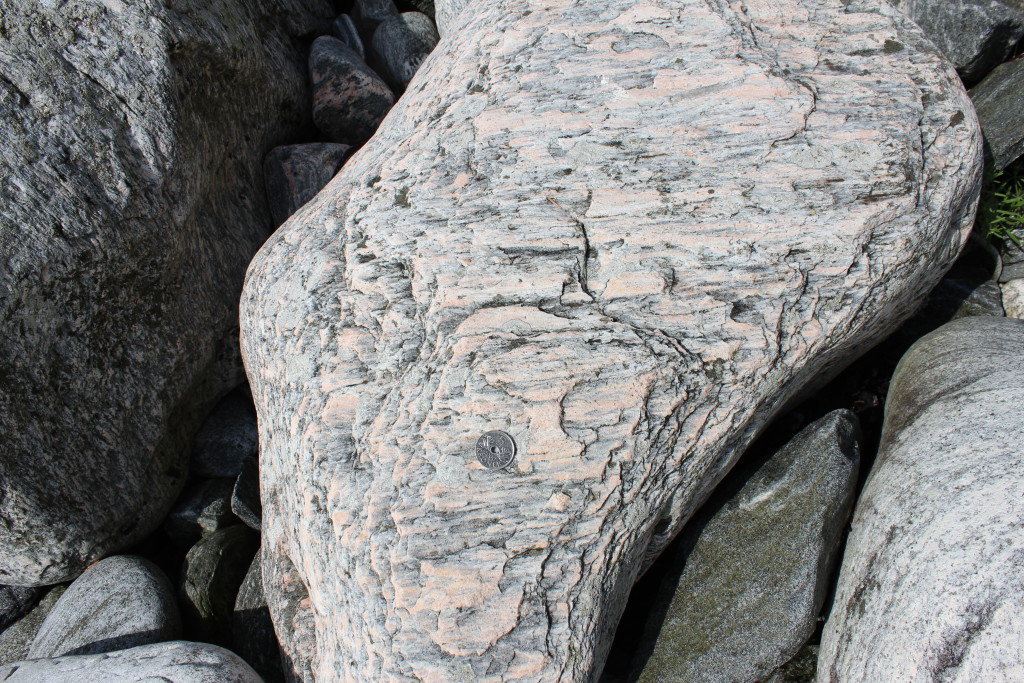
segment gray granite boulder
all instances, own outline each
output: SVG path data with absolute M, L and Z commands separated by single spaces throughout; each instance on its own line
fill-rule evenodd
M 173 641 L 135 647 L 130 649 L 101 654 L 70 656 L 22 661 L 0 666 L 0 679 L 8 683 L 61 683 L 94 681 L 108 683 L 264 683 L 259 675 L 237 655 L 223 648 L 204 643 Z
M 975 107 L 985 140 L 986 161 L 996 170 L 1002 170 L 1024 154 L 1024 59 L 1017 59 L 998 66 L 979 84 L 969 92 Z
M 672 568 L 661 583 L 660 598 L 669 603 L 663 620 L 649 621 L 647 631 L 653 645 L 639 675 L 639 681 L 701 681 L 708 683 L 761 680 L 791 659 L 814 633 L 835 564 L 839 542 L 853 504 L 860 458 L 860 427 L 853 413 L 837 410 L 810 425 L 772 455 L 750 463 L 742 462 L 723 482 L 704 509 L 687 524 L 673 549 Z
M 158 525 L 184 483 L 191 438 L 215 399 L 242 378 L 237 339 L 237 303 L 247 263 L 271 231 L 260 171 L 266 151 L 307 126 L 309 90 L 297 37 L 328 26 L 333 13 L 327 0 L 259 0 L 116 2 L 97 0 L 51 3 L 0 0 L 0 264 L 0 345 L 4 356 L 0 387 L 0 584 L 47 585 L 76 577 L 88 564 L 144 538 Z
M 35 606 L 26 614 L 0 632 L 0 664 L 18 661 L 27 658 L 31 644 L 45 619 L 67 587 L 63 584 L 49 588 Z
M 371 136 L 395 102 L 394 92 L 350 47 L 332 36 L 321 36 L 314 41 L 309 58 L 309 68 L 313 84 L 313 118 L 318 128 L 333 142 L 358 145 Z
M 336 174 L 351 148 L 347 145 L 332 143 L 307 143 L 277 147 L 269 153 L 263 165 L 268 197 L 275 225 L 278 226 L 316 195 Z
M 239 589 L 232 617 L 233 650 L 241 656 L 269 683 L 274 683 L 285 680 L 280 649 L 263 589 L 261 562 L 261 554 L 257 552 Z
M 857 506 L 842 565 L 835 601 L 821 641 L 818 680 L 824 683 L 895 680 L 1024 681 L 1020 644 L 1024 641 L 1024 571 L 1020 570 L 1024 551 L 1024 470 L 1020 465 L 1024 426 L 1019 414 L 1024 403 L 1024 320 L 974 317 L 954 321 L 918 341 L 901 359 L 890 385 L 879 452 Z
M 424 14 L 419 12 L 405 12 L 382 23 L 377 29 L 372 39 L 371 48 L 376 63 L 380 65 L 381 74 L 396 92 L 403 92 L 423 61 L 435 47 L 439 38 L 434 22 Z
M 262 509 L 259 486 L 259 469 L 257 457 L 248 460 L 236 480 L 231 493 L 231 509 L 234 514 L 252 529 L 259 531 L 261 527 Z
M 215 532 L 206 537 L 189 550 L 182 573 L 182 584 L 180 592 L 187 635 L 201 640 L 227 645 L 231 644 L 232 616 L 238 592 L 259 546 L 259 535 L 242 523 Z
M 31 609 L 45 591 L 41 588 L 17 586 L 0 586 L 0 631 L 6 629 L 8 625 L 19 619 Z
M 186 488 L 164 521 L 163 529 L 172 540 L 180 546 L 190 547 L 204 536 L 231 525 L 239 521 L 232 509 L 232 497 L 235 484 L 235 480 L 223 478 L 198 481 Z
M 145 559 L 132 556 L 113 556 L 94 564 L 68 587 L 49 613 L 32 642 L 28 657 L 33 659 L 73 655 L 97 654 L 176 639 L 181 636 L 181 620 L 173 588 L 167 578 L 157 566 Z
M 955 66 L 966 84 L 973 85 L 1011 55 L 1013 49 L 1024 35 L 1024 12 L 1019 8 L 997 0 L 892 0 L 894 4 L 918 24 L 926 35 Z
M 435 8 L 434 18 L 440 35 L 443 36 L 447 35 L 462 11 L 470 0 L 435 0 L 434 4 Z
M 287 654 L 321 680 L 462 679 L 590 680 L 600 670 L 631 584 L 703 503 L 757 434 L 798 392 L 834 373 L 901 324 L 953 262 L 970 231 L 981 177 L 981 138 L 971 104 L 956 74 L 912 22 L 889 5 L 871 0 L 779 0 L 769 3 L 722 4 L 691 0 L 592 0 L 524 9 L 519 1 L 474 2 L 473 17 L 439 43 L 391 114 L 325 189 L 278 230 L 251 263 L 242 300 L 242 344 L 259 419 L 265 591 L 279 634 L 285 621 L 313 627 L 280 639 Z M 482 436 L 501 430 L 516 444 L 506 468 L 489 468 Z M 268 579 L 279 564 L 295 587 L 287 594 Z
M 251 398 L 244 386 L 235 389 L 220 400 L 202 424 L 195 437 L 191 455 L 189 472 L 193 477 L 206 478 L 236 478 L 246 461 L 258 454 L 258 440 L 257 419 Z

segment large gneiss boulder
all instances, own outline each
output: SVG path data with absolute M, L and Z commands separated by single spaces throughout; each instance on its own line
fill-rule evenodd
M 260 169 L 265 152 L 308 121 L 308 87 L 298 37 L 330 23 L 331 5 L 325 0 L 263 0 L 112 2 L 98 0 L 52 3 L 0 0 L 0 272 L 0 346 L 3 350 L 0 399 L 0 583 L 48 584 L 75 577 L 90 563 L 145 536 L 159 523 L 185 478 L 190 440 L 212 402 L 241 379 L 237 346 L 237 301 L 247 263 L 271 230 Z
M 970 230 L 980 179 L 981 139 L 971 105 L 956 75 L 911 22 L 882 2 L 794 0 L 711 5 L 697 0 L 595 0 L 583 3 L 480 2 L 438 46 L 382 126 L 322 192 L 281 227 L 251 264 L 242 303 L 243 352 L 259 418 L 264 576 L 268 602 L 287 657 L 318 680 L 406 678 L 585 680 L 598 672 L 630 587 L 641 569 L 682 526 L 768 420 L 811 381 L 820 381 L 879 339 L 908 314 L 953 260 Z M 476 459 L 477 440 L 493 430 L 507 433 L 481 444 L 482 461 L 512 456 L 506 467 L 489 469 Z M 273 575 L 296 578 L 288 591 L 274 585 Z
M 264 683 L 259 675 L 237 655 L 218 646 L 194 642 L 172 641 L 101 654 L 69 656 L 22 661 L 0 666 L 0 679 L 8 683 L 67 683 L 71 681 L 137 682 L 160 681 L 172 681 L 176 683 Z
M 1024 639 L 1024 534 L 1024 476 L 1020 446 L 1024 438 L 1020 411 L 1024 398 L 1024 373 L 1019 362 L 1024 353 L 1024 321 L 1004 318 L 976 317 L 955 320 L 917 342 L 900 361 L 891 383 L 879 453 L 856 509 L 831 614 L 822 638 L 817 680 L 827 683 L 894 680 L 1010 682 L 1024 680 L 1020 647 Z

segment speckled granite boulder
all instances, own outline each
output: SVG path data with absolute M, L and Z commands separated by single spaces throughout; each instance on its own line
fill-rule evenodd
M 27 658 L 30 647 L 43 622 L 57 601 L 66 589 L 65 585 L 58 585 L 50 588 L 30 611 L 18 620 L 0 632 L 0 664 L 18 661 Z
M 661 584 L 660 599 L 670 602 L 663 620 L 647 624 L 648 638 L 655 641 L 638 677 L 640 682 L 697 681 L 704 683 L 759 682 L 791 659 L 814 633 L 837 556 L 838 545 L 853 504 L 860 456 L 860 429 L 856 416 L 847 411 L 836 411 L 811 424 L 769 458 L 735 468 L 708 502 L 684 529 L 673 549 L 673 568 Z
M 237 303 L 246 266 L 271 229 L 261 182 L 262 156 L 285 136 L 295 135 L 308 119 L 308 87 L 301 53 L 294 37 L 328 26 L 332 12 L 327 0 L 225 0 L 213 3 L 197 0 L 31 2 L 0 0 L 0 264 L 0 346 L 3 356 L 0 397 L 0 584 L 47 585 L 76 577 L 88 564 L 144 537 L 157 526 L 185 481 L 190 440 L 213 400 L 241 379 L 237 344 Z
M 343 42 L 330 36 L 321 36 L 314 41 L 309 60 L 309 68 L 313 83 L 313 118 L 318 128 L 333 142 L 354 145 L 361 144 L 370 136 L 394 104 L 395 98 L 389 86 L 371 69 L 367 66 L 360 56 Z
M 97 654 L 176 639 L 181 636 L 181 620 L 173 589 L 168 579 L 156 565 L 142 558 L 131 556 L 115 556 L 104 559 L 92 566 L 69 586 L 46 617 L 31 645 L 28 655 L 31 659 L 73 655 Z
M 250 265 L 242 306 L 243 348 L 260 425 L 265 580 L 279 565 L 298 585 L 287 595 L 264 581 L 274 622 L 314 626 L 280 639 L 284 650 L 318 679 L 590 679 L 598 672 L 629 589 L 640 571 L 684 524 L 769 419 L 810 381 L 820 381 L 891 331 L 951 265 L 970 229 L 980 180 L 981 141 L 973 111 L 956 75 L 911 22 L 885 3 L 796 0 L 711 5 L 696 1 L 498 2 L 473 4 L 473 19 L 441 42 L 379 130 L 321 193 L 276 232 Z M 517 443 L 513 460 L 505 469 L 485 469 L 474 453 L 481 434 L 502 429 Z
M 311 199 L 334 177 L 351 148 L 347 145 L 331 143 L 306 143 L 277 147 L 268 154 L 264 164 L 268 198 L 275 225 L 278 226 Z
M 1024 680 L 1020 646 L 1024 639 L 1024 570 L 1020 564 L 1024 553 L 1024 479 L 1020 451 L 1024 430 L 1019 411 L 1024 400 L 1024 320 L 977 317 L 953 321 L 917 342 L 901 360 L 890 386 L 880 451 L 856 509 L 840 575 L 835 602 L 822 638 L 818 675 L 822 683 L 899 680 L 1010 682 Z
M 405 89 L 423 61 L 435 47 L 439 39 L 436 28 L 432 20 L 421 12 L 405 12 L 382 23 L 374 34 L 371 46 L 376 62 L 381 65 L 381 74 L 394 90 L 400 92 Z
M 203 643 L 174 641 L 148 645 L 102 654 L 72 656 L 24 661 L 0 666 L 0 679 L 8 683 L 68 683 L 72 681 L 102 681 L 106 683 L 140 683 L 154 681 L 181 683 L 263 683 L 262 679 L 237 655 L 220 647 Z
M 965 82 L 970 85 L 976 83 L 995 67 L 1010 56 L 1013 49 L 1024 35 L 1024 11 L 1000 0 L 892 0 L 894 4 L 918 24 L 927 36 L 954 65 Z

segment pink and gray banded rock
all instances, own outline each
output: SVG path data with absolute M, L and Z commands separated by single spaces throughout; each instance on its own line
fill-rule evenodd
M 242 304 L 243 352 L 259 417 L 263 503 L 263 569 L 268 601 L 285 652 L 303 680 L 591 680 L 597 677 L 628 590 L 644 567 L 678 531 L 771 417 L 811 382 L 825 379 L 903 320 L 954 259 L 970 229 L 980 180 L 981 143 L 976 118 L 955 73 L 909 21 L 881 2 L 827 0 L 498 2 L 463 12 L 382 126 L 324 190 L 279 230 L 250 266 Z M 509 433 L 519 448 L 507 469 L 484 469 L 473 453 L 479 436 L 495 429 Z
M 309 60 L 309 68 L 313 86 L 313 120 L 317 127 L 331 140 L 338 143 L 357 145 L 368 139 L 395 102 L 394 94 L 381 77 L 372 70 L 354 50 L 343 42 L 331 36 L 321 36 L 313 42 Z

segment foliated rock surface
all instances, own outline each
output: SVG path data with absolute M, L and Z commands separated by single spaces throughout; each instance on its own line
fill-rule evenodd
M 181 621 L 177 602 L 170 582 L 160 569 L 145 559 L 132 556 L 113 556 L 96 563 L 71 584 L 50 611 L 33 641 L 27 657 L 34 659 L 70 655 L 97 654 L 175 639 L 181 636 Z
M 519 2 L 475 3 L 433 53 L 380 129 L 323 191 L 279 230 L 250 265 L 242 306 L 243 350 L 259 416 L 265 589 L 285 653 L 302 676 L 325 680 L 407 677 L 425 680 L 584 680 L 597 675 L 625 598 L 639 571 L 683 525 L 770 417 L 810 379 L 829 375 L 903 319 L 955 258 L 970 228 L 980 177 L 981 142 L 969 100 L 955 75 L 910 21 L 884 4 L 804 1 L 725 3 L 668 0 Z M 478 437 L 496 429 L 512 435 L 518 451 L 507 469 L 485 469 L 475 458 Z
M 859 500 L 848 539 L 832 612 L 822 637 L 817 680 L 825 682 L 901 680 L 1010 682 L 1024 679 L 1019 643 L 1024 642 L 1024 572 L 1021 561 L 1024 556 L 1024 481 L 1020 451 L 1024 430 L 1019 416 L 1024 390 L 1020 360 L 1024 351 L 1024 321 L 1006 318 L 972 317 L 951 322 L 917 342 L 900 361 L 890 386 L 879 454 Z
M 191 438 L 213 400 L 241 379 L 237 343 L 237 302 L 246 265 L 270 230 L 260 175 L 262 156 L 283 136 L 295 134 L 307 118 L 308 91 L 300 51 L 293 38 L 331 20 L 327 0 L 297 0 L 286 10 L 281 0 L 184 0 L 32 2 L 0 0 L 0 346 L 3 350 L 0 395 L 0 583 L 45 585 L 74 578 L 90 563 L 143 537 L 159 523 L 184 481 Z
M 217 646 L 204 643 L 172 641 L 101 654 L 70 656 L 22 661 L 0 666 L 0 679 L 8 683 L 67 683 L 71 681 L 102 681 L 106 683 L 138 683 L 154 681 L 172 681 L 176 683 L 264 683 L 257 673 L 234 653 Z
M 661 597 L 670 601 L 663 621 L 648 624 L 649 637 L 655 640 L 638 680 L 644 683 L 671 681 L 731 682 L 760 681 L 791 659 L 814 633 L 837 555 L 838 545 L 853 504 L 860 456 L 860 427 L 854 414 L 837 410 L 812 424 L 764 461 L 735 468 L 704 509 L 691 520 L 672 549 L 674 566 L 661 585 Z

